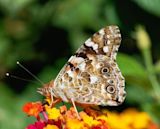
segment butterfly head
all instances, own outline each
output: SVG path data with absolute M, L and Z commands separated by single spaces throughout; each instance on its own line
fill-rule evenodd
M 43 87 L 37 89 L 37 92 L 44 96 L 48 97 L 51 96 L 52 91 L 53 93 L 52 87 L 54 86 L 54 82 L 52 79 L 50 82 L 45 84 L 44 86 L 43 84 Z

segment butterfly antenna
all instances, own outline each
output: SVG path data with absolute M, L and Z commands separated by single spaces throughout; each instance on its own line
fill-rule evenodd
M 20 80 L 27 81 L 25 82 L 29 82 L 38 83 L 32 80 L 25 79 L 14 75 L 11 75 L 11 74 L 7 72 L 6 75 L 8 77 L 14 78 Z
M 45 84 L 37 77 L 33 74 L 26 68 L 18 61 L 17 60 L 17 65 L 18 65 L 28 73 L 40 83 L 43 85 Z
M 75 110 L 76 113 L 79 120 L 81 120 L 81 118 L 80 117 L 77 109 L 73 98 L 71 98 L 71 101 Z

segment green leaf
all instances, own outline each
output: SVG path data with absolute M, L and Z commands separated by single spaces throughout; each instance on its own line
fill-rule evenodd
M 147 93 L 144 88 L 140 87 L 135 84 L 136 85 L 128 85 L 126 88 L 127 94 L 126 101 L 131 104 L 136 104 L 134 103 L 141 105 L 142 103 L 146 103 L 151 101 L 151 97 L 148 91 Z
M 119 67 L 121 71 L 124 76 L 126 81 L 128 84 L 140 86 L 144 88 L 145 89 L 150 89 L 151 87 L 151 85 L 147 75 L 147 73 L 144 67 L 134 58 L 128 55 L 120 53 L 118 53 L 117 60 Z
M 121 70 L 123 75 L 126 76 L 135 76 L 142 77 L 146 77 L 146 72 L 143 66 L 134 58 L 128 55 L 120 53 L 118 53 L 117 60 L 119 66 Z
M 142 8 L 151 13 L 155 15 L 160 16 L 160 6 L 159 8 L 160 4 L 160 0 L 131 0 L 134 1 L 136 3 Z

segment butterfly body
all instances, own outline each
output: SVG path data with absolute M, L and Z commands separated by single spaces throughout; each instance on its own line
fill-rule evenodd
M 105 105 L 114 106 L 121 104 L 124 101 L 126 92 L 125 91 L 125 83 L 124 79 L 116 62 L 116 57 L 120 43 L 121 43 L 121 37 L 120 32 L 117 26 L 107 26 L 96 33 L 84 43 L 68 61 L 59 73 L 53 83 L 50 84 L 41 88 L 40 88 L 38 92 L 46 96 L 48 94 L 55 98 L 59 98 L 68 103 L 72 99 L 77 103 L 83 104 L 100 105 L 107 106 Z

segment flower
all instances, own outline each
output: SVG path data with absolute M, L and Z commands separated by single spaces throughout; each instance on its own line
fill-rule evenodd
M 90 127 L 92 127 L 92 126 L 100 124 L 100 122 L 94 119 L 93 118 L 92 116 L 88 116 L 85 112 L 81 112 L 80 115 L 84 122 Z
M 42 129 L 59 129 L 56 125 L 52 125 L 48 124 L 47 126 Z
M 100 115 L 100 118 L 104 120 L 106 119 L 107 122 L 109 126 L 112 129 L 158 129 L 158 126 L 155 126 L 154 123 L 152 127 L 151 124 L 151 122 L 153 122 L 151 118 L 146 112 L 140 112 L 135 109 L 131 108 L 130 108 L 128 109 L 127 109 L 121 113 L 112 112 L 108 112 L 108 118 L 102 117 Z M 154 128 L 153 127 L 154 125 Z
M 67 118 L 74 119 L 78 118 L 77 117 L 77 115 L 75 110 L 72 106 L 70 109 L 66 111 L 64 116 Z
M 33 124 L 28 125 L 26 128 L 27 129 L 43 129 L 45 127 L 45 123 L 40 121 L 36 122 Z
M 54 107 L 55 108 L 49 108 L 51 107 L 47 105 L 46 107 L 45 105 L 45 109 L 48 114 L 48 118 L 51 119 L 56 120 L 61 116 L 60 111 L 60 110 Z
M 67 107 L 65 105 L 60 107 L 60 111 L 61 113 L 65 113 L 67 111 Z
M 157 125 L 153 122 L 151 118 L 146 112 L 142 112 L 138 111 L 135 109 L 131 108 L 127 109 L 120 113 L 114 112 L 109 111 L 105 110 L 101 112 L 93 110 L 94 109 L 86 109 L 83 111 L 79 112 L 80 120 L 74 108 L 72 107 L 68 109 L 67 108 L 66 106 L 60 106 L 59 108 L 53 107 L 47 105 L 43 105 L 39 102 L 30 102 L 26 104 L 25 104 L 23 108 L 24 112 L 25 112 L 30 116 L 35 116 L 35 117 L 39 116 L 39 117 L 38 121 L 33 124 L 28 125 L 26 129 L 159 129 L 158 125 Z
M 145 112 L 139 112 L 134 109 L 129 109 L 125 111 L 125 113 L 124 111 L 122 115 L 125 117 L 129 117 L 130 116 L 131 117 L 132 115 L 132 124 L 134 128 L 140 128 L 138 129 L 142 128 L 145 128 L 149 126 L 151 119 L 147 113 Z
M 23 107 L 23 113 L 24 111 L 27 115 L 32 116 L 38 117 L 39 114 L 42 110 L 43 112 L 43 107 L 41 103 L 42 102 L 30 102 L 26 103 Z
M 146 49 L 150 48 L 151 44 L 151 41 L 149 36 L 147 32 L 146 31 L 144 26 L 139 25 L 137 26 L 136 27 L 136 33 L 135 34 L 137 41 L 138 48 L 144 50 L 142 49 Z
M 76 119 L 74 119 L 68 118 L 66 122 L 66 125 L 67 129 L 88 129 L 85 125 L 83 121 L 81 122 L 80 120 Z

